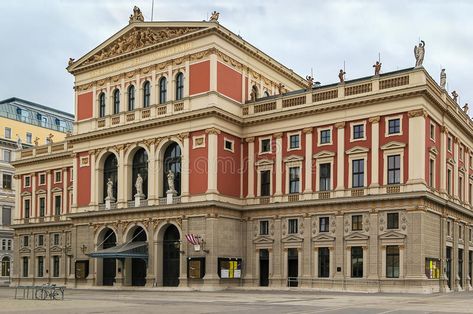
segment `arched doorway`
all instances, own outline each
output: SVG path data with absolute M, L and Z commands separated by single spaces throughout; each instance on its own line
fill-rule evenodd
M 112 286 L 115 281 L 116 271 L 116 258 L 103 258 L 102 267 L 102 276 L 103 274 L 102 284 L 105 286 Z M 116 246 L 116 236 L 113 230 L 109 229 L 106 229 L 103 239 L 102 249 L 107 249 Z
M 131 261 L 131 265 L 132 269 L 131 274 L 131 282 L 132 286 L 144 286 L 146 283 L 147 264 L 146 261 L 140 258 L 133 258 Z M 133 232 L 131 242 L 147 242 L 147 237 L 146 233 L 143 228 L 138 226 Z
M 113 182 L 113 186 L 112 190 L 114 199 L 117 199 L 117 184 L 118 164 L 117 157 L 112 152 L 105 160 L 104 164 L 103 173 L 103 197 L 102 201 L 105 202 L 105 198 L 107 197 L 108 180 L 109 178 Z
M 176 191 L 177 195 L 181 195 L 181 151 L 180 147 L 176 142 L 172 142 L 166 149 L 164 154 L 163 175 L 163 196 L 166 196 L 167 192 L 169 189 L 168 179 L 167 178 L 169 170 L 173 171 L 174 177 L 174 188 Z
M 179 284 L 180 256 L 180 235 L 178 230 L 176 226 L 170 224 L 165 231 L 163 241 L 163 286 L 178 286 Z
M 134 199 L 134 197 L 137 192 L 135 184 L 139 173 L 142 178 L 142 191 L 146 199 L 148 195 L 148 155 L 145 149 L 141 148 L 135 152 L 132 163 L 132 183 L 131 181 L 132 189 L 132 193 L 131 198 Z

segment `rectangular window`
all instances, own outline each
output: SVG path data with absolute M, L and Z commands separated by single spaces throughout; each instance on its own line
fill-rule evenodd
M 399 256 L 399 247 L 397 246 L 387 246 L 386 249 L 386 277 L 389 278 L 399 278 L 399 272 L 400 264 L 399 266 L 400 261 Z
M 447 221 L 447 236 L 451 236 L 451 225 L 450 221 Z
M 328 278 L 330 275 L 330 251 L 328 247 L 322 247 L 318 248 L 318 277 L 321 278 Z
M 53 272 L 52 276 L 55 277 L 59 277 L 60 258 L 59 256 L 53 256 Z
M 58 246 L 60 243 L 60 235 L 57 233 L 56 232 L 53 236 L 53 245 Z
M 289 170 L 289 193 L 293 194 L 294 193 L 299 193 L 300 189 L 300 177 L 299 172 L 300 174 L 300 168 L 298 167 L 290 167 Z
M 434 124 L 430 124 L 430 139 L 434 140 L 435 142 L 435 126 Z
M 30 216 L 30 199 L 25 199 L 24 202 L 24 218 L 29 218 Z
M 450 151 L 452 151 L 452 139 L 449 135 L 447 141 L 447 145 L 448 151 L 452 152 Z
M 261 148 L 260 152 L 262 153 L 271 152 L 271 139 L 264 139 L 260 141 L 261 147 Z
M 329 232 L 329 217 L 320 217 L 319 220 L 319 232 Z
M 55 215 L 57 216 L 61 215 L 62 202 L 62 198 L 61 195 L 55 195 L 54 199 L 55 201 Z
M 3 174 L 3 181 L 2 185 L 3 189 L 6 189 L 11 190 L 12 188 L 12 175 L 8 174 Z
M 9 250 L 9 252 L 12 248 L 12 240 L 8 240 L 7 243 L 7 250 Z
M 400 119 L 398 118 L 394 119 L 392 119 L 388 120 L 388 134 L 396 134 L 400 133 Z
M 331 143 L 331 130 L 322 130 L 320 133 L 320 144 L 327 144 Z
M 447 169 L 447 193 L 451 195 L 452 193 L 452 171 L 451 169 Z
M 269 170 L 265 170 L 260 172 L 260 176 L 261 182 L 260 190 L 261 196 L 270 196 L 270 189 L 271 175 L 271 171 Z
M 31 185 L 31 180 L 30 176 L 25 176 L 24 179 L 24 187 L 30 187 Z
M 39 217 L 43 217 L 45 216 L 46 202 L 46 198 L 42 197 L 41 197 L 39 199 Z
M 299 134 L 293 134 L 295 135 L 290 135 L 289 140 L 289 148 L 291 149 L 295 149 L 300 148 L 300 138 Z
M 352 231 L 358 231 L 362 230 L 362 215 L 352 215 Z
M 433 159 L 429 159 L 429 186 L 433 188 L 434 188 L 434 177 L 435 161 Z
M 45 185 L 46 183 L 46 175 L 44 174 L 40 174 L 39 177 L 39 185 Z
M 363 251 L 362 247 L 351 247 L 351 277 L 354 278 L 362 278 L 363 276 Z
M 463 160 L 464 150 L 462 145 L 461 147 L 460 145 L 459 154 L 459 158 L 462 162 Z
M 2 250 L 5 251 L 6 249 L 7 244 L 7 240 L 6 239 L 2 239 Z
M 397 213 L 388 213 L 387 216 L 387 229 L 398 229 L 399 227 L 399 214 Z
M 469 251 L 468 254 L 469 258 L 468 269 L 470 280 L 470 285 L 472 285 L 473 283 L 473 251 Z
M 458 249 L 458 276 L 460 280 L 458 280 L 460 287 L 463 287 L 463 257 L 464 259 L 463 253 L 463 249 Z
M 32 144 L 32 133 L 27 132 L 26 135 L 26 143 L 28 144 Z
M 352 187 L 355 188 L 359 188 L 364 186 L 364 159 L 358 159 L 356 160 L 352 160 Z
M 461 176 L 459 176 L 458 183 L 459 184 L 458 189 L 459 198 L 462 202 L 463 200 L 463 177 Z
M 38 235 L 38 246 L 44 246 L 44 235 Z
M 400 155 L 390 155 L 392 156 L 388 156 L 388 168 L 387 166 L 388 171 L 387 176 L 388 174 L 388 184 L 400 184 Z
M 28 247 L 29 245 L 29 236 L 23 236 L 23 245 L 24 247 Z
M 28 268 L 29 264 L 28 261 L 28 257 L 23 257 L 22 260 L 23 258 L 22 276 L 24 277 L 28 277 L 29 270 Z
M 234 151 L 233 144 L 234 144 L 233 141 L 228 140 L 224 140 L 224 144 L 225 150 L 233 152 Z
M 55 174 L 55 181 L 53 182 L 58 183 L 62 182 L 62 172 L 60 171 L 56 171 Z
M 358 125 L 354 125 L 353 128 L 353 139 L 360 139 L 364 138 L 364 125 L 362 124 Z
M 331 164 L 329 163 L 319 164 L 319 185 L 320 183 L 319 190 L 322 191 L 327 191 L 331 190 Z
M 298 219 L 289 219 L 288 222 L 288 234 L 294 234 L 298 233 Z
M 5 131 L 4 134 L 6 139 L 11 139 L 11 128 L 7 127 L 5 127 Z
M 469 204 L 472 204 L 473 192 L 473 187 L 472 183 L 469 183 Z
M 459 237 L 459 239 L 462 239 L 463 237 L 462 227 L 460 224 L 458 227 Z
M 4 156 L 3 160 L 6 162 L 11 162 L 11 151 L 9 150 L 4 149 Z
M 37 276 L 39 277 L 43 277 L 44 261 L 44 257 L 42 256 L 38 256 L 37 259 L 38 262 L 37 267 L 38 267 L 37 272 Z
M 260 223 L 260 235 L 268 235 L 269 233 L 269 221 L 267 220 L 261 220 Z
M 8 206 L 3 206 L 2 209 L 2 224 L 5 226 L 10 226 L 11 224 L 11 218 L 12 208 Z

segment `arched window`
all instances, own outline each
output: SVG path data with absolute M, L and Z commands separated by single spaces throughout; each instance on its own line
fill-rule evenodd
M 184 77 L 182 72 L 179 72 L 176 76 L 176 100 L 180 100 L 183 98 L 184 88 Z
M 145 82 L 143 85 L 143 107 L 146 108 L 150 106 L 150 83 L 149 81 L 145 81 Z
M 174 175 L 174 187 L 178 195 L 182 194 L 181 193 L 181 150 L 178 144 L 174 142 L 167 147 L 164 154 L 164 160 L 163 171 L 164 169 L 163 178 L 163 195 L 165 195 L 169 189 L 168 181 L 167 177 L 170 169 Z
M 252 88 L 251 95 L 250 93 L 251 99 L 252 101 L 256 101 L 259 95 L 258 94 L 258 87 L 255 85 L 253 85 Z
M 3 257 L 2 261 L 1 276 L 4 277 L 9 277 L 10 275 L 10 258 L 5 256 L 6 257 Z
M 146 199 L 147 197 L 148 193 L 147 187 L 148 189 L 148 158 L 146 150 L 142 148 L 138 149 L 133 157 L 132 170 L 132 200 L 137 192 L 135 185 L 138 176 L 138 172 L 140 174 L 143 180 L 142 189 Z
M 159 102 L 160 104 L 164 104 L 166 102 L 167 86 L 167 81 L 165 77 L 162 77 L 159 82 L 159 92 L 160 90 Z
M 128 111 L 133 111 L 135 108 L 135 89 L 134 85 L 130 85 L 128 89 Z
M 103 195 L 104 201 L 107 196 L 108 180 L 110 178 L 113 184 L 112 193 L 113 191 L 113 196 L 116 200 L 117 198 L 117 185 L 118 181 L 117 178 L 118 168 L 118 164 L 116 156 L 112 152 L 106 159 L 104 163 L 103 178 Z
M 119 89 L 115 89 L 113 97 L 113 101 L 114 105 L 113 108 L 113 114 L 118 114 L 120 110 L 120 91 Z
M 265 97 L 269 97 L 270 95 L 268 91 L 265 91 L 264 94 Z
M 105 117 L 105 94 L 103 91 L 99 96 L 99 117 Z

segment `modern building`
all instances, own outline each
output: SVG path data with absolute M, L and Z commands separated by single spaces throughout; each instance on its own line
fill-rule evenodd
M 207 22 L 144 22 L 137 8 L 128 25 L 87 54 L 69 64 L 68 70 L 75 78 L 75 120 L 73 134 L 63 142 L 24 150 L 15 163 L 16 175 L 15 252 L 14 285 L 50 282 L 77 287 L 106 286 L 255 287 L 259 286 L 284 287 L 291 286 L 338 290 L 425 292 L 472 290 L 473 232 L 473 123 L 466 112 L 437 84 L 422 66 L 316 87 L 229 30 L 213 18 Z
M 10 281 L 10 267 L 12 263 L 13 251 L 12 247 L 13 237 L 13 229 L 10 228 L 11 222 L 11 214 L 12 210 L 15 206 L 15 184 L 13 179 L 14 173 L 14 169 L 10 162 L 15 161 L 16 155 L 21 148 L 30 148 L 34 145 L 45 144 L 47 140 L 64 140 L 66 133 L 71 133 L 74 119 L 73 115 L 43 106 L 32 102 L 17 98 L 10 98 L 0 102 L 0 212 L 1 216 L 0 227 L 0 262 L 1 260 L 0 284 Z

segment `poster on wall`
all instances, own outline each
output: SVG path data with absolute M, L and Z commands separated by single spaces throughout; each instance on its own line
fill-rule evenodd
M 242 273 L 241 269 L 242 265 L 242 259 L 240 258 L 218 258 L 218 274 L 220 278 L 227 279 L 237 279 L 241 278 Z
M 202 279 L 205 275 L 205 257 L 191 257 L 189 258 L 188 259 L 188 278 L 193 279 Z
M 426 258 L 425 261 L 425 274 L 428 279 L 439 279 L 440 277 L 440 259 L 434 258 Z

